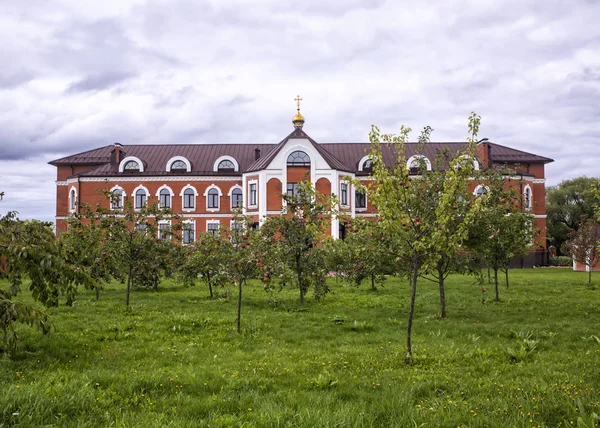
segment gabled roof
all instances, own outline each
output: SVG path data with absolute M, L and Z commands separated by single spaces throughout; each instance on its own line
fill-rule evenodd
M 114 147 L 113 145 L 109 145 L 68 156 L 49 162 L 49 164 L 54 166 L 67 165 L 98 165 L 110 162 L 110 156 L 111 152 Z
M 510 163 L 549 163 L 554 161 L 553 159 L 515 149 L 494 143 L 489 143 L 490 147 L 490 156 L 493 162 Z
M 307 139 L 332 169 L 348 172 L 353 172 L 354 168 L 349 167 L 327 150 L 320 144 L 315 141 L 300 128 L 296 128 L 295 130 L 279 143 L 268 153 L 257 160 L 246 169 L 245 172 L 252 172 L 261 170 L 266 168 L 286 144 L 290 139 Z

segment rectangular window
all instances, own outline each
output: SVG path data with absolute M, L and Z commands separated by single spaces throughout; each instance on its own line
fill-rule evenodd
M 192 222 L 184 222 L 183 225 L 183 236 L 182 236 L 184 245 L 185 244 L 189 244 L 194 242 L 195 238 L 195 232 L 194 223 Z
M 167 193 L 162 193 L 159 195 L 160 201 L 159 199 L 160 207 L 163 208 L 171 208 L 171 195 Z
M 234 191 L 232 194 L 231 199 L 231 204 L 233 209 L 242 207 L 243 199 L 242 191 L 238 189 L 238 191 Z
M 355 204 L 356 208 L 366 208 L 366 194 L 360 190 L 356 190 L 355 193 Z
M 168 239 L 170 236 L 170 224 L 165 222 L 160 222 L 158 228 L 158 238 L 161 239 Z
M 287 185 L 287 195 L 292 196 L 297 196 L 298 194 L 298 183 L 294 183 L 288 182 Z
M 346 183 L 341 183 L 340 190 L 340 201 L 341 205 L 347 206 L 348 204 L 348 184 Z
M 249 186 L 249 205 L 254 206 L 258 205 L 257 204 L 257 184 L 252 182 Z
M 139 223 L 135 224 L 135 229 L 136 231 L 146 233 L 146 229 L 147 225 L 144 223 Z
M 190 190 L 188 193 L 187 189 L 184 193 L 183 200 L 183 208 L 186 209 L 194 209 L 195 207 L 195 196 L 194 192 Z
M 209 222 L 211 223 L 207 223 L 207 232 L 210 233 L 211 233 L 216 236 L 219 232 L 219 223 L 213 222 Z
M 135 208 L 139 209 L 140 208 L 144 207 L 146 204 L 146 200 L 147 198 L 146 193 L 145 193 L 141 191 L 137 191 L 135 197 Z
M 219 195 L 216 191 L 214 192 L 209 192 L 207 196 L 208 198 L 208 208 L 218 208 L 219 206 Z

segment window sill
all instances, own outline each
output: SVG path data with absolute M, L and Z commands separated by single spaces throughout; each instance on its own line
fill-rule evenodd
M 183 208 L 182 211 L 185 212 L 194 212 L 197 210 L 194 208 Z
M 218 208 L 207 208 L 206 211 L 208 212 L 215 213 L 213 212 L 218 212 L 221 210 Z
M 356 208 L 355 211 L 358 212 L 363 212 L 367 211 L 367 208 L 365 207 L 363 208 Z

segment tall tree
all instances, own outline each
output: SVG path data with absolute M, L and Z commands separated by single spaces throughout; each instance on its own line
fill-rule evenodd
M 399 135 L 383 134 L 374 126 L 370 134 L 370 140 L 372 145 L 371 158 L 373 162 L 373 184 L 367 189 L 372 202 L 378 211 L 382 230 L 389 247 L 400 264 L 406 268 L 411 290 L 407 329 L 406 355 L 405 362 L 410 363 L 412 356 L 412 329 L 418 278 L 424 272 L 437 265 L 441 253 L 456 250 L 468 236 L 468 225 L 476 211 L 477 203 L 471 204 L 471 208 L 461 218 L 457 214 L 457 202 L 464 193 L 470 178 L 474 173 L 474 144 L 470 144 L 464 152 L 456 153 L 450 163 L 442 172 L 445 184 L 441 189 L 425 176 L 411 178 L 409 169 L 406 162 L 405 147 L 411 128 L 401 127 Z M 479 117 L 474 114 L 469 119 L 470 139 L 474 141 L 479 125 Z M 419 142 L 422 146 L 428 143 L 432 129 L 426 126 L 419 137 Z M 394 159 L 393 166 L 387 166 L 383 159 L 384 150 L 389 150 Z
M 588 287 L 591 283 L 593 267 L 597 261 L 598 251 L 598 242 L 600 238 L 600 226 L 594 218 L 589 218 L 583 215 L 579 223 L 579 227 L 576 231 L 574 228 L 569 234 L 568 240 L 563 245 L 563 251 L 568 254 L 571 254 L 575 261 L 586 266 L 588 273 Z
M 553 245 L 560 251 L 564 248 L 563 245 L 569 238 L 569 231 L 578 229 L 582 216 L 592 217 L 596 206 L 600 203 L 596 190 L 600 184 L 598 178 L 584 177 L 579 177 L 572 179 L 563 181 L 555 186 L 548 187 L 546 191 L 547 231 Z

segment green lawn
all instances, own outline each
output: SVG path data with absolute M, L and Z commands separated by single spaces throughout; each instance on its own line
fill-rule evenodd
M 320 301 L 309 300 L 303 308 L 297 304 L 298 294 L 291 290 L 267 294 L 257 282 L 248 286 L 245 293 L 242 334 L 235 333 L 235 289 L 230 289 L 230 298 L 208 299 L 206 287 L 183 288 L 169 282 L 157 292 L 137 292 L 132 295 L 132 312 L 124 311 L 124 286 L 113 283 L 96 303 L 92 292 L 82 292 L 73 308 L 63 306 L 50 310 L 56 331 L 47 337 L 23 327 L 19 352 L 14 360 L 0 359 L 0 426 L 204 426 L 401 427 L 424 426 L 595 426 L 600 409 L 600 289 L 585 287 L 586 274 L 562 269 L 513 270 L 510 290 L 501 287 L 501 303 L 493 303 L 492 287 L 488 286 L 486 305 L 481 303 L 481 290 L 471 278 L 455 276 L 448 280 L 448 320 L 438 320 L 438 296 L 435 283 L 420 281 L 414 328 L 415 360 L 411 366 L 404 365 L 409 286 L 404 280 L 392 279 L 376 292 L 331 281 L 332 293 Z

